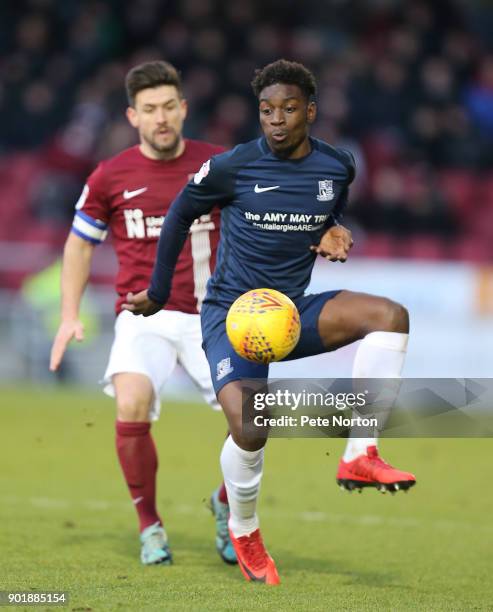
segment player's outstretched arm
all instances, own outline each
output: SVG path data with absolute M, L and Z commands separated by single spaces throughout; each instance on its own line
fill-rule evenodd
M 335 261 L 346 262 L 349 252 L 353 245 L 352 235 L 350 230 L 341 225 L 335 225 L 330 228 L 327 231 L 322 237 L 319 245 L 309 247 L 311 250 L 331 261 Z
M 89 278 L 91 265 L 94 249 L 94 245 L 71 232 L 65 244 L 61 280 L 61 321 L 51 349 L 50 366 L 50 371 L 56 371 L 62 361 L 69 342 L 74 338 L 79 342 L 84 339 L 84 332 L 83 325 L 79 318 L 80 303 Z

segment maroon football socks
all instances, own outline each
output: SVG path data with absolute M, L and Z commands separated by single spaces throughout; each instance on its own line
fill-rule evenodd
M 228 500 L 227 493 L 224 482 L 223 482 L 220 487 L 218 493 L 218 498 L 220 502 L 224 504 L 228 504 Z
M 124 422 L 116 420 L 116 447 L 119 460 L 129 491 L 138 514 L 140 525 L 140 531 L 151 525 L 161 521 L 156 508 L 156 477 L 158 462 L 155 445 L 150 432 L 151 424 L 147 422 Z

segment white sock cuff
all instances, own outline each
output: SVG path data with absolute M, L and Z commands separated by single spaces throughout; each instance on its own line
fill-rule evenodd
M 256 512 L 252 517 L 248 518 L 242 518 L 241 520 L 237 520 L 234 516 L 230 516 L 228 523 L 228 525 L 231 530 L 236 538 L 251 534 L 259 528 L 259 520 Z
M 390 350 L 402 352 L 406 352 L 409 338 L 409 334 L 405 333 L 395 332 L 378 331 L 367 334 L 362 341 L 370 345 Z
M 258 461 L 262 459 L 264 452 L 264 448 L 255 451 L 251 451 L 245 450 L 238 446 L 234 441 L 230 434 L 225 442 L 224 446 L 226 447 L 229 446 L 231 451 L 237 454 L 245 465 L 255 465 Z

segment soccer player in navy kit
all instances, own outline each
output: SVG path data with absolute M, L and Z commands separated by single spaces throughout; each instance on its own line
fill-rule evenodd
M 137 314 L 152 315 L 167 301 L 176 260 L 191 223 L 218 202 L 221 207 L 221 235 L 215 271 L 210 280 L 201 315 L 204 344 L 217 396 L 227 418 L 231 434 L 225 442 L 221 456 L 221 463 L 230 505 L 229 529 L 245 579 L 277 584 L 279 579 L 274 562 L 265 549 L 260 535 L 256 504 L 262 474 L 264 438 L 246 438 L 242 431 L 242 378 L 267 378 L 268 366 L 245 361 L 235 353 L 226 335 L 225 320 L 229 306 L 239 295 L 253 288 L 269 287 L 287 294 L 296 304 L 300 313 L 302 328 L 299 343 L 288 358 L 293 359 L 331 351 L 361 339 L 353 367 L 353 378 L 400 378 L 406 351 L 409 327 L 408 313 L 404 307 L 385 298 L 347 291 L 330 291 L 315 295 L 304 295 L 317 254 L 334 261 L 345 261 L 352 244 L 351 233 L 339 224 L 355 169 L 353 155 L 309 136 L 309 129 L 316 116 L 316 82 L 311 72 L 298 63 L 279 60 L 256 72 L 252 85 L 259 102 L 260 121 L 264 136 L 211 159 L 199 171 L 174 202 L 166 218 L 158 247 L 158 255 L 150 288 L 136 295 L 129 295 L 125 308 Z M 337 474 L 338 480 L 358 486 L 393 486 L 407 488 L 416 482 L 412 474 L 394 469 L 379 457 L 375 438 L 350 437 Z

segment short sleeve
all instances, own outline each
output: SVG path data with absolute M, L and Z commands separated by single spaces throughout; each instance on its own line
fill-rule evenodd
M 353 154 L 349 151 L 345 149 L 339 149 L 340 153 L 341 153 L 343 158 L 343 162 L 347 169 L 348 173 L 347 185 L 350 185 L 353 181 L 355 177 L 356 173 L 356 167 L 355 160 Z
M 234 182 L 230 165 L 229 160 L 231 152 L 227 152 L 213 157 L 204 163 L 185 188 L 183 192 L 184 197 L 191 203 L 194 208 L 200 215 L 209 213 L 215 205 L 224 206 L 234 197 Z
M 336 204 L 332 212 L 331 217 L 333 224 L 338 225 L 342 222 L 343 215 L 348 203 L 349 191 L 349 187 L 355 177 L 356 171 L 355 159 L 352 153 L 345 149 L 337 149 L 340 155 L 340 159 L 346 168 L 348 174 L 345 186 L 339 196 Z

